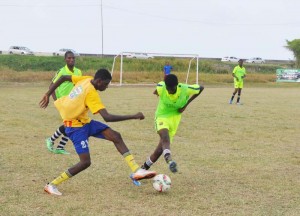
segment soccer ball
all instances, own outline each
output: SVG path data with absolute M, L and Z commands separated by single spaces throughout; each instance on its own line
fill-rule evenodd
M 153 179 L 153 185 L 154 189 L 158 191 L 159 192 L 165 192 L 169 190 L 170 190 L 171 186 L 171 181 L 170 177 L 164 174 L 160 174 L 156 175 Z

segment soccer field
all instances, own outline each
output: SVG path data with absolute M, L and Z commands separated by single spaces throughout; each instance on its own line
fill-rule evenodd
M 171 146 L 174 160 L 179 164 L 179 174 L 170 173 L 162 157 L 151 169 L 169 175 L 172 181 L 172 189 L 166 193 L 158 193 L 153 189 L 151 180 L 144 180 L 141 187 L 134 186 L 129 179 L 130 170 L 123 158 L 117 151 L 112 143 L 92 138 L 90 142 L 92 165 L 86 170 L 60 185 L 59 189 L 64 195 L 60 197 L 48 195 L 43 190 L 44 185 L 79 160 L 70 140 L 66 146 L 71 155 L 55 155 L 48 152 L 45 145 L 45 138 L 53 133 L 62 122 L 52 102 L 46 110 L 39 109 L 38 104 L 48 86 L 41 84 L 9 84 L 0 86 L 0 136 L 1 140 L 0 157 L 0 215 L 296 215 L 300 215 L 300 87 L 275 88 L 251 87 L 243 89 L 241 100 L 244 105 L 227 104 L 234 88 L 222 87 L 207 87 L 199 97 L 191 103 L 183 115 L 180 127 Z M 157 145 L 158 137 L 154 130 L 154 114 L 158 98 L 152 94 L 154 87 L 112 87 L 100 93 L 107 110 L 113 114 L 132 114 L 141 110 L 147 118 L 141 121 L 137 120 L 109 123 L 112 128 L 119 131 L 138 163 L 142 164 Z M 102 121 L 101 115 L 95 115 L 94 119 Z

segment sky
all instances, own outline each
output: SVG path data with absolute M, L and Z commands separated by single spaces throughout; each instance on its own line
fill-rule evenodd
M 300 18 L 299 14 L 300 0 L 205 0 L 88 0 L 0 0 L 0 18 L 1 22 L 0 35 L 0 50 L 5 51 L 12 45 L 25 46 L 36 52 L 54 52 L 61 48 L 71 48 L 80 53 L 107 54 L 117 54 L 123 52 L 136 52 L 178 54 L 197 54 L 201 57 L 214 58 L 220 58 L 226 56 L 233 56 L 241 58 L 261 57 L 265 59 L 285 60 L 294 59 L 293 53 L 285 48 L 286 40 L 300 39 Z

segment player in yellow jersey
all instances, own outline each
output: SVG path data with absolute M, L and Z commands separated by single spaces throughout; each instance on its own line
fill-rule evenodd
M 137 164 L 123 140 L 120 133 L 112 129 L 107 125 L 101 122 L 90 119 L 88 115 L 89 110 L 94 114 L 99 113 L 106 122 L 113 122 L 134 119 L 142 120 L 144 117 L 143 113 L 139 112 L 133 115 L 115 115 L 109 113 L 102 102 L 97 90 L 101 91 L 105 91 L 109 84 L 112 78 L 110 72 L 104 69 L 100 69 L 96 73 L 94 77 L 84 76 L 63 76 L 51 86 L 40 102 L 40 108 L 46 108 L 49 103 L 49 97 L 59 85 L 65 81 L 73 82 L 75 85 L 69 95 L 56 100 L 54 103 L 60 114 L 66 127 L 65 132 L 72 142 L 80 159 L 80 161 L 59 176 L 51 182 L 45 186 L 44 190 L 50 194 L 59 195 L 63 195 L 58 190 L 56 186 L 87 168 L 91 165 L 88 140 L 90 136 L 108 140 L 113 142 L 118 151 L 122 154 L 132 171 L 131 177 L 134 181 L 134 183 L 138 183 L 138 180 L 143 179 L 151 178 L 155 176 L 157 172 L 144 170 Z
M 241 59 L 238 61 L 239 65 L 235 67 L 232 73 L 232 75 L 234 78 L 234 87 L 235 89 L 231 98 L 229 102 L 229 104 L 232 104 L 236 93 L 238 93 L 237 104 L 237 105 L 241 105 L 240 100 L 241 93 L 243 86 L 243 81 L 246 76 L 246 70 L 244 66 L 243 68 L 243 60 Z
M 177 76 L 173 74 L 170 74 L 165 77 L 165 80 L 159 83 L 158 84 L 154 93 L 155 95 L 159 96 L 159 102 L 156 110 L 155 117 L 155 127 L 158 134 L 160 138 L 159 143 L 155 150 L 145 162 L 141 168 L 148 170 L 152 164 L 156 162 L 162 154 L 169 167 L 170 171 L 174 173 L 178 171 L 177 164 L 174 160 L 172 160 L 171 154 L 170 145 L 177 131 L 181 118 L 182 113 L 184 112 L 187 107 L 195 98 L 199 96 L 204 89 L 204 87 L 196 84 L 194 85 L 189 85 L 178 82 Z

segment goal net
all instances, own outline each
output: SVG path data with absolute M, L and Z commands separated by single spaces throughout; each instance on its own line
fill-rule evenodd
M 196 54 L 176 54 L 154 53 L 126 52 L 122 52 L 114 57 L 111 72 L 113 78 L 111 84 L 120 86 L 125 85 L 154 85 L 159 81 L 163 80 L 163 68 L 166 62 L 168 62 L 172 65 L 174 69 L 174 73 L 178 76 L 180 82 L 186 82 L 184 83 L 192 82 L 198 84 L 199 74 L 198 76 L 199 66 L 199 56 Z M 176 62 L 181 67 L 180 71 L 176 64 L 175 68 L 172 62 Z

